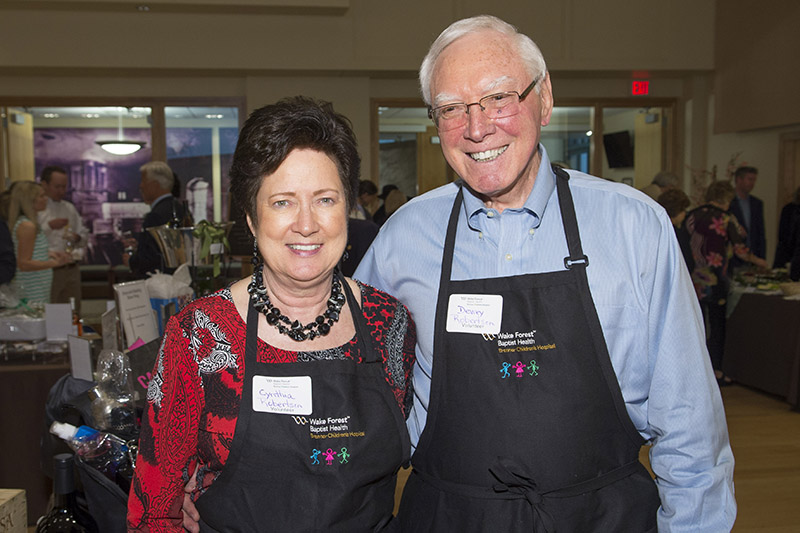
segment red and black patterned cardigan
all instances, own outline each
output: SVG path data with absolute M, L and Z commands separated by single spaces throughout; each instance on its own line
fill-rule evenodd
M 228 288 L 190 303 L 168 322 L 147 395 L 147 408 L 143 417 L 137 464 L 128 505 L 128 530 L 145 532 L 166 531 L 183 531 L 181 506 L 184 487 L 197 466 L 198 497 L 212 484 L 226 463 L 234 433 L 241 399 L 244 364 L 246 326 L 235 307 Z M 412 405 L 411 373 L 415 358 L 416 328 L 406 308 L 392 297 L 370 286 L 359 284 L 362 296 L 362 311 L 371 332 L 373 346 L 383 359 L 386 380 L 406 418 Z M 294 352 L 277 349 L 259 339 L 257 355 L 260 362 L 277 363 L 351 357 L 358 351 L 355 336 L 349 343 L 333 349 L 313 352 Z

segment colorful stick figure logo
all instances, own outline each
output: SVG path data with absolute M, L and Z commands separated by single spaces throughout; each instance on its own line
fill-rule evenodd
M 348 463 L 348 459 L 350 455 L 347 451 L 347 447 L 342 447 L 341 450 L 340 460 L 340 464 L 344 463 Z
M 320 464 L 318 457 L 322 452 L 320 450 L 314 449 L 312 450 L 312 454 L 310 457 L 313 461 L 312 460 L 312 464 Z
M 519 378 L 523 377 L 523 372 L 526 367 L 526 365 L 520 361 L 519 361 L 512 366 L 516 369 L 516 376 Z
M 537 365 L 535 360 L 532 360 L 529 365 L 530 373 L 531 376 L 537 375 L 538 377 L 538 369 L 541 368 Z
M 508 369 L 512 366 L 507 362 L 503 362 L 503 367 L 500 371 L 502 375 L 502 379 L 504 379 L 510 376 L 509 371 Z
M 336 455 L 338 455 L 336 451 L 335 453 L 331 448 L 329 448 L 322 454 L 325 456 L 326 464 L 328 465 L 332 465 L 333 460 Z

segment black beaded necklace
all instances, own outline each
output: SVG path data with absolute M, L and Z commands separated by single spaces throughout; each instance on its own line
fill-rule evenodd
M 345 300 L 339 276 L 335 273 L 333 277 L 331 295 L 327 302 L 327 310 L 321 315 L 317 316 L 315 320 L 303 326 L 297 319 L 293 321 L 281 313 L 280 309 L 273 306 L 270 300 L 263 282 L 263 263 L 255 267 L 252 277 L 247 289 L 255 309 L 265 315 L 268 324 L 275 327 L 281 333 L 296 341 L 312 340 L 317 337 L 327 335 L 330 331 L 332 325 L 338 321 Z

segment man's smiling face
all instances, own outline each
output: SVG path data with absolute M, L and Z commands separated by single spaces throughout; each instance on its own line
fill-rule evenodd
M 461 128 L 440 132 L 441 146 L 445 157 L 453 169 L 486 204 L 499 210 L 523 205 L 533 186 L 540 160 L 538 145 L 541 126 L 549 122 L 552 109 L 552 96 L 549 75 L 538 82 L 539 93 L 534 89 L 520 105 L 520 112 L 512 117 L 489 120 L 477 105 L 469 108 L 468 124 Z M 486 31 L 465 36 L 450 44 L 437 59 L 433 73 L 431 87 L 431 98 L 433 107 L 456 102 L 473 103 L 490 94 L 507 91 L 522 92 L 533 80 L 533 76 L 523 63 L 508 37 L 498 33 Z

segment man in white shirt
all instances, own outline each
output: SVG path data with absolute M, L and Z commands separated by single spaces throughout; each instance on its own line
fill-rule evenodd
M 45 233 L 51 251 L 68 252 L 74 260 L 54 269 L 51 296 L 51 303 L 69 303 L 72 296 L 75 300 L 76 311 L 80 312 L 81 292 L 81 279 L 79 263 L 83 258 L 84 250 L 88 240 L 88 230 L 84 227 L 80 215 L 74 205 L 64 199 L 68 186 L 68 175 L 64 168 L 56 166 L 46 166 L 41 173 L 41 184 L 48 198 L 47 208 L 39 213 L 39 223 Z

